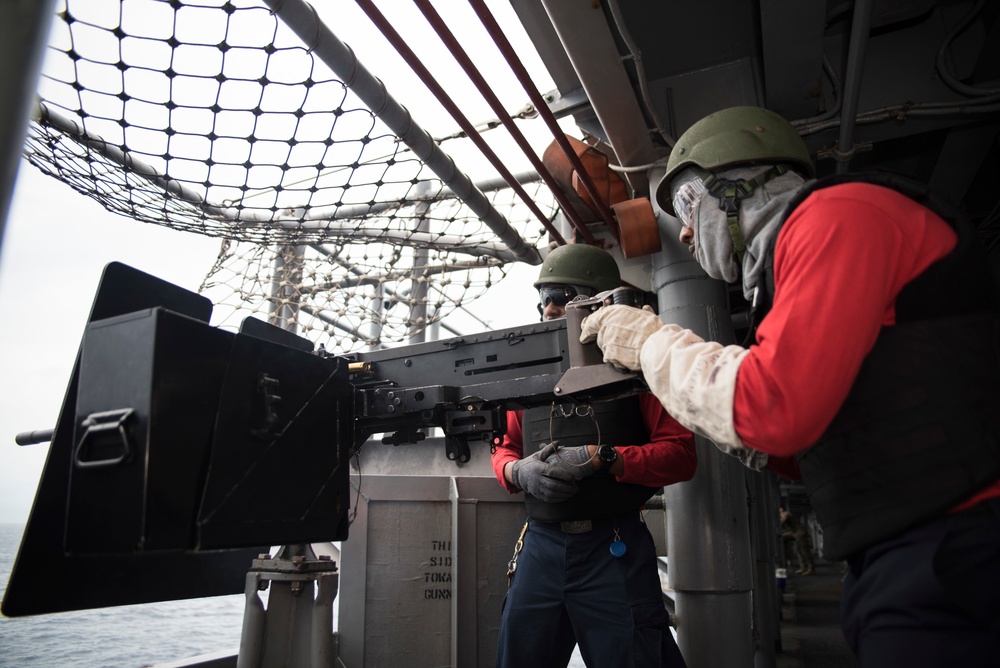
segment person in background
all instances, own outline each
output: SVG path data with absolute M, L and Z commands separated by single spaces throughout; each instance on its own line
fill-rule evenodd
M 512 574 L 501 617 L 497 663 L 498 667 L 566 667 L 576 644 L 588 666 L 685 666 L 669 627 L 653 540 L 639 513 L 644 503 L 663 486 L 692 478 L 697 460 L 692 434 L 669 416 L 655 397 L 646 394 L 590 405 L 559 403 L 507 413 L 507 434 L 491 458 L 498 481 L 511 493 L 524 493 L 528 519 L 512 560 Z M 547 320 L 563 317 L 567 303 L 577 295 L 591 296 L 622 285 L 616 260 L 604 250 L 586 244 L 556 247 L 544 260 L 537 283 L 542 317 Z
M 801 575 L 812 575 L 816 572 L 812 553 L 812 542 L 808 532 L 803 524 L 793 515 L 783 507 L 779 507 L 779 514 L 781 529 L 781 536 L 786 546 L 790 543 L 792 544 L 799 562 L 799 568 L 793 573 Z
M 995 285 L 971 224 L 910 180 L 882 175 L 839 175 L 815 182 L 808 150 L 795 129 L 779 115 L 758 107 L 737 107 L 716 112 L 695 123 L 676 143 L 655 197 L 663 209 L 681 221 L 680 237 L 710 277 L 740 285 L 754 307 L 755 338 L 749 348 L 712 342 L 642 311 L 609 305 L 583 320 L 581 341 L 596 340 L 607 362 L 642 373 L 651 390 L 680 422 L 756 469 L 770 457 L 796 455 L 812 508 L 824 533 L 824 557 L 849 562 L 842 602 L 842 628 L 862 667 L 996 666 L 1000 655 L 1000 476 L 1000 316 Z

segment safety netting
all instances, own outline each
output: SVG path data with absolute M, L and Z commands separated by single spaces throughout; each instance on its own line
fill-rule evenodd
M 33 165 L 101 203 L 108 210 L 137 221 L 220 238 L 222 251 L 201 288 L 217 304 L 218 324 L 236 324 L 236 315 L 258 314 L 338 352 L 405 340 L 475 299 L 502 277 L 513 256 L 507 247 L 332 71 L 267 7 L 256 1 L 65 0 L 58 11 L 42 73 L 36 117 L 30 128 L 23 154 Z M 537 246 L 546 231 L 521 200 L 488 174 L 481 191 L 528 246 Z M 547 215 L 556 213 L 551 194 L 527 177 L 524 186 Z M 467 136 L 459 132 L 436 141 L 459 154 L 469 152 Z

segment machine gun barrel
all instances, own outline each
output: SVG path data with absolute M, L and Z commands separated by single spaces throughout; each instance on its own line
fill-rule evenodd
M 51 441 L 54 431 L 53 429 L 45 429 L 43 430 L 35 430 L 23 432 L 16 434 L 15 439 L 15 444 L 22 446 L 32 445 Z

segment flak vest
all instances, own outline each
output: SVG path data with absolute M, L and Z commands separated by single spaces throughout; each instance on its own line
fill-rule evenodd
M 556 441 L 563 447 L 597 444 L 624 445 L 642 445 L 648 443 L 650 436 L 644 422 L 638 397 L 634 396 L 590 405 L 555 404 L 525 410 L 522 415 L 522 428 L 525 456 L 532 454 L 549 442 Z M 571 499 L 558 503 L 546 503 L 527 493 L 524 500 L 529 518 L 545 522 L 606 519 L 637 511 L 659 488 L 617 482 L 608 472 L 598 471 L 578 481 L 579 491 Z
M 871 183 L 896 190 L 934 211 L 958 231 L 958 246 L 905 286 L 896 299 L 897 324 L 883 328 L 834 420 L 816 443 L 797 457 L 810 502 L 824 533 L 824 557 L 833 560 L 846 559 L 942 514 L 1000 478 L 1000 325 L 995 276 L 990 274 L 971 225 L 955 210 L 934 201 L 922 185 L 892 175 L 830 177 L 807 186 L 787 207 L 782 221 L 815 190 L 851 181 Z M 765 298 L 757 308 L 765 313 L 773 297 L 773 240 L 759 292 Z M 758 323 L 763 315 L 756 313 L 752 319 Z

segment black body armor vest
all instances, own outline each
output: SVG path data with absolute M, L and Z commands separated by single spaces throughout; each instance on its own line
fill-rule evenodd
M 627 445 L 642 445 L 648 442 L 650 437 L 645 425 L 637 396 L 584 406 L 569 403 L 533 408 L 523 412 L 522 423 L 525 456 L 532 454 L 549 442 L 556 441 L 563 447 L 595 444 Z M 526 493 L 525 500 L 528 517 L 545 522 L 610 518 L 636 511 L 659 489 L 618 482 L 607 472 L 599 471 L 578 481 L 579 492 L 570 499 L 559 503 L 546 503 Z
M 884 328 L 863 363 L 846 400 L 820 440 L 797 457 L 809 498 L 824 532 L 824 556 L 832 560 L 845 559 L 943 513 L 1000 477 L 1000 320 L 993 280 L 970 225 L 957 212 L 932 202 L 921 185 L 891 177 L 859 178 L 855 176 L 826 179 L 803 190 L 785 211 L 784 220 L 813 190 L 850 181 L 870 182 L 895 189 L 925 205 L 954 226 L 960 238 L 953 252 L 936 262 L 902 289 L 896 300 L 897 325 Z M 758 287 L 766 309 L 773 295 L 773 244 L 762 285 Z

